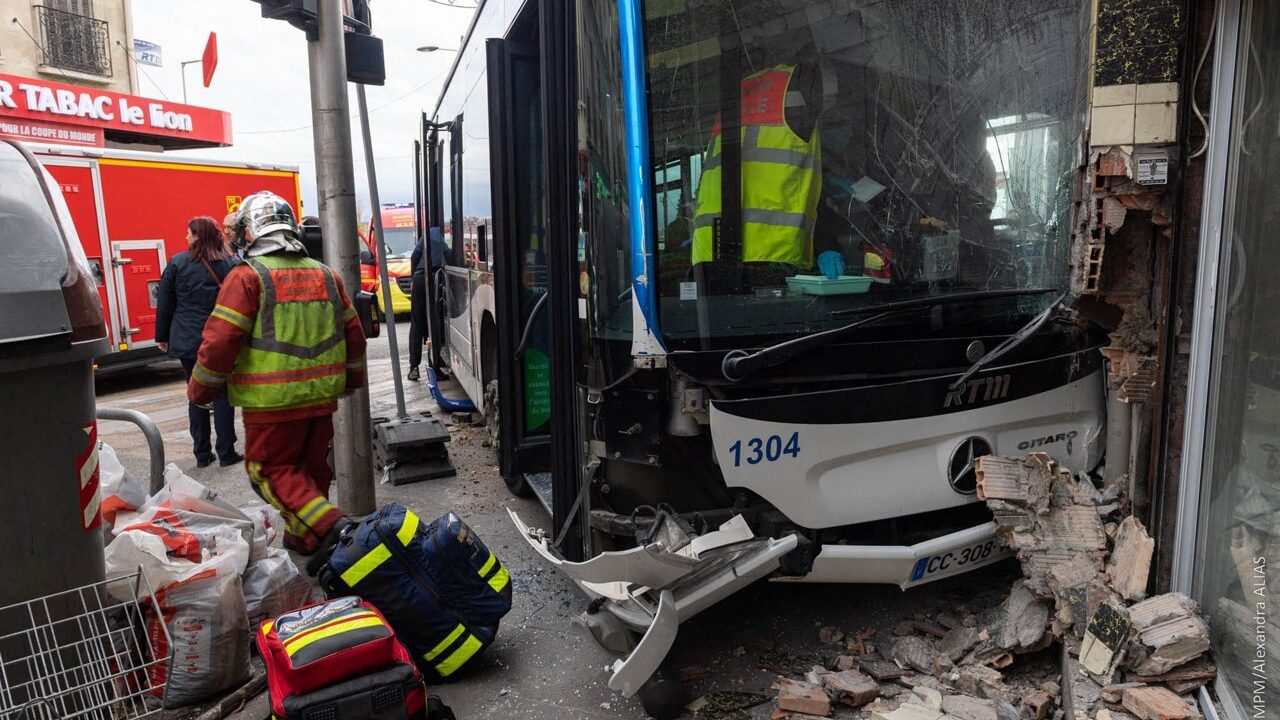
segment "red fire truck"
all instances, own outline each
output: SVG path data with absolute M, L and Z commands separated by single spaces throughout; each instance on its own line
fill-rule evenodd
M 30 145 L 32 149 L 62 188 L 86 255 L 95 272 L 114 352 L 97 360 L 100 370 L 139 366 L 164 359 L 155 344 L 156 304 L 160 278 L 169 258 L 187 249 L 186 224 L 194 216 L 209 215 L 220 223 L 225 214 L 237 208 L 241 198 L 260 190 L 269 190 L 295 204 L 301 216 L 298 170 L 293 167 L 248 163 L 199 160 L 164 154 L 99 149 Z

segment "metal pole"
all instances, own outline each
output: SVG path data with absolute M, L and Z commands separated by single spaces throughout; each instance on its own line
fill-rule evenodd
M 163 437 L 157 425 L 146 415 L 135 410 L 98 406 L 96 410 L 96 419 L 129 422 L 135 424 L 141 429 L 148 445 L 150 463 L 149 468 L 149 492 L 153 495 L 163 488 L 164 480 L 164 471 L 166 463 Z
M 342 0 L 318 0 L 318 37 L 308 37 L 308 51 L 318 192 L 325 258 L 350 293 L 360 288 L 359 255 L 351 135 L 347 89 Z M 372 431 L 367 386 L 340 400 L 335 419 L 334 455 L 338 502 L 351 515 L 369 514 L 377 508 L 372 466 Z
M 359 112 L 361 120 L 363 144 L 370 196 L 370 202 L 373 208 L 372 217 L 373 227 L 378 243 L 376 255 L 383 299 L 382 305 L 386 321 L 393 374 L 398 417 L 402 419 L 407 417 L 402 378 L 395 317 L 393 310 L 381 214 L 380 203 L 365 86 L 357 83 L 356 88 Z

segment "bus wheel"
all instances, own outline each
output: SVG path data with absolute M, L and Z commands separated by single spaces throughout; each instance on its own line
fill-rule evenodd
M 494 445 L 501 453 L 500 422 L 500 409 L 497 379 L 486 382 L 483 399 L 486 424 Z M 534 491 L 526 481 L 522 473 L 517 472 L 511 475 L 504 475 L 503 480 L 512 494 L 518 497 L 530 497 Z

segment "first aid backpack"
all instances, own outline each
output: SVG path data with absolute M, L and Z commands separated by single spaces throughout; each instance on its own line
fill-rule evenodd
M 394 502 L 380 509 L 340 539 L 319 579 L 328 596 L 355 594 L 372 604 L 385 616 L 430 681 L 450 678 L 494 641 L 500 619 L 512 608 L 511 576 L 499 560 L 457 515 L 449 512 L 430 523 L 423 523 L 413 512 Z
M 280 720 L 427 720 L 427 699 L 423 678 L 411 657 L 377 609 L 356 597 L 343 597 L 303 607 L 262 623 L 255 639 L 266 667 L 273 718 Z

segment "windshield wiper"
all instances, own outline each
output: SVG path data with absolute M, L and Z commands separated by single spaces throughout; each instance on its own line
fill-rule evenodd
M 1062 293 L 1043 311 L 999 345 L 978 360 L 955 381 L 949 386 L 949 390 L 956 390 L 965 386 L 967 380 L 986 366 L 1013 350 L 1035 334 L 1051 319 L 1066 297 L 1066 293 Z
M 1013 289 L 989 290 L 953 293 L 945 295 L 932 296 L 833 311 L 829 313 L 831 317 L 844 317 L 881 311 L 920 307 L 929 307 L 945 304 L 951 304 L 975 300 L 1034 295 L 1039 295 L 1057 292 L 1057 288 L 1019 288 Z
M 791 339 L 751 352 L 739 349 L 728 352 L 722 361 L 722 374 L 729 382 L 739 382 L 756 371 L 782 363 L 800 354 L 835 341 L 863 327 L 885 319 L 944 304 L 991 298 L 1044 294 L 1056 291 L 1050 287 L 1022 289 L 994 290 L 956 293 L 880 304 L 832 312 L 830 316 L 837 317 L 875 313 L 871 316 L 837 328 Z

